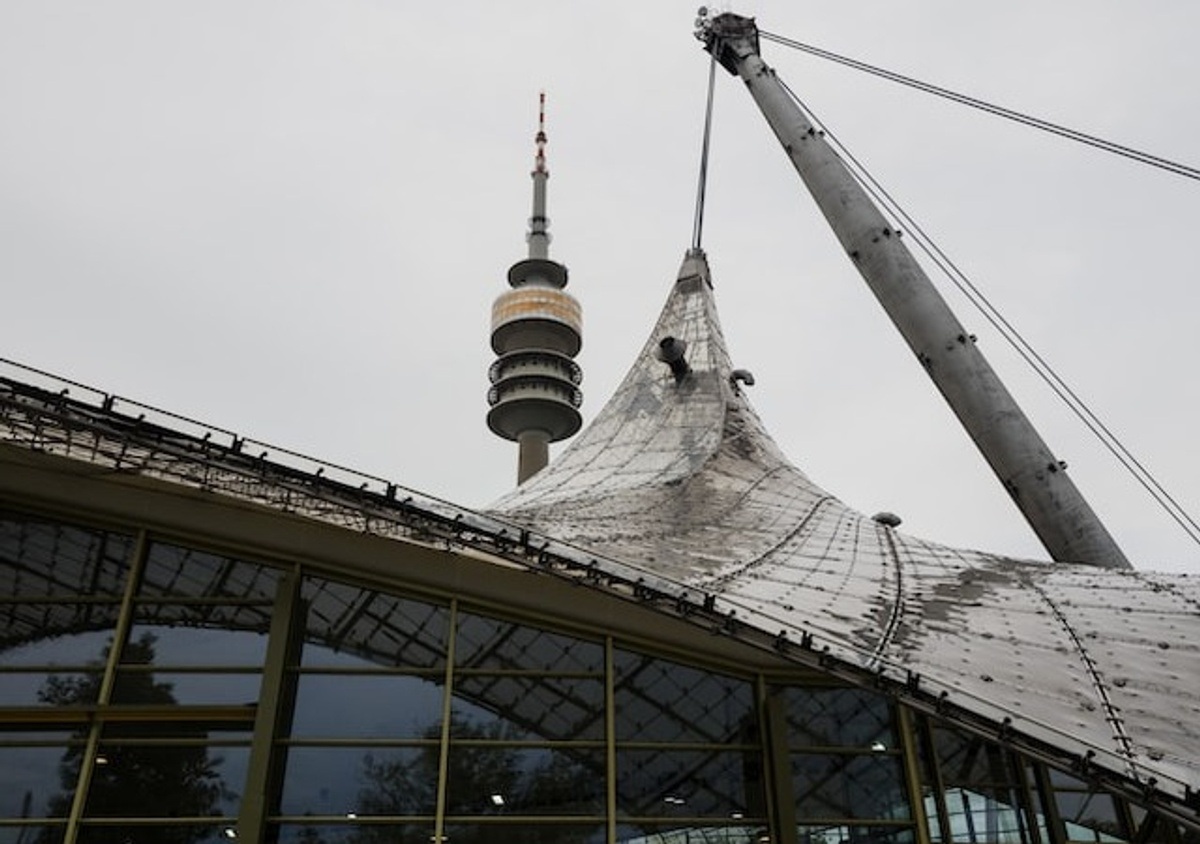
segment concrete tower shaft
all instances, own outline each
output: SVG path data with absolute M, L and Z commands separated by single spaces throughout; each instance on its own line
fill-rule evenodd
M 580 367 L 573 361 L 582 344 L 582 310 L 577 300 L 563 290 L 569 277 L 565 266 L 549 258 L 549 221 L 546 211 L 548 171 L 546 167 L 545 94 L 540 95 L 533 186 L 533 204 L 527 237 L 528 257 L 515 263 L 507 273 L 511 290 L 498 297 L 493 304 L 491 345 L 498 358 L 489 368 L 488 427 L 497 435 L 519 443 L 518 483 L 522 483 L 549 463 L 549 443 L 567 438 L 579 430 L 582 420 L 578 408 L 582 400 Z

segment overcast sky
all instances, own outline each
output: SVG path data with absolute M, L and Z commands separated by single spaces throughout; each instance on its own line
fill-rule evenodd
M 485 506 L 515 482 L 516 448 L 485 429 L 490 306 L 511 263 L 523 257 L 538 91 L 547 90 L 552 255 L 566 264 L 585 313 L 585 418 L 591 418 L 619 381 L 652 325 L 690 239 L 708 59 L 692 36 L 696 2 L 516 2 L 3 0 L 0 4 L 0 277 L 5 291 L 0 356 L 471 506 Z M 1200 219 L 1200 184 L 1050 137 L 766 43 L 763 55 L 1192 514 L 1200 512 L 1198 273 L 1191 251 Z M 758 378 L 750 397 L 784 450 L 819 483 L 856 509 L 896 511 L 911 534 L 968 547 L 1043 558 L 1044 553 L 846 259 L 741 85 L 722 71 L 718 79 L 705 242 L 731 354 Z M 760 0 L 735 5 L 765 29 L 1196 166 L 1200 131 L 1200 6 L 1190 0 L 1017 2 Z M 962 319 L 1138 568 L 1200 572 L 1200 553 L 951 289 L 939 282 Z

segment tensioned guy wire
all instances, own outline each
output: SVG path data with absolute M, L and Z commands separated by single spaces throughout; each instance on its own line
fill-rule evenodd
M 914 234 L 918 247 L 950 280 L 1102 444 L 1194 542 L 1200 545 L 1200 526 L 1148 470 L 1006 318 L 937 245 L 855 157 L 813 114 L 810 108 L 780 79 L 788 94 L 833 145 L 846 162 L 849 170 L 867 192 L 884 208 L 902 222 L 906 229 Z
M 1017 111 L 993 104 L 925 82 L 778 35 L 758 30 L 761 38 L 883 78 L 931 94 L 1116 155 L 1187 178 L 1200 181 L 1200 169 L 1164 158 Z
M 716 58 L 712 57 L 710 61 L 706 109 L 705 116 L 694 219 L 691 247 L 691 251 L 700 251 L 701 245 L 709 152 L 712 122 L 715 82 Z

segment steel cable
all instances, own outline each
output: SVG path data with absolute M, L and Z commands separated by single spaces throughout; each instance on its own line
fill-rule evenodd
M 707 98 L 702 145 L 692 239 L 691 244 L 691 250 L 698 253 L 701 249 L 704 210 L 714 98 L 716 61 L 714 56 L 710 61 Z
M 815 116 L 810 108 L 780 79 L 785 90 L 797 105 L 821 131 L 847 163 L 849 171 L 875 201 L 901 221 L 906 229 L 913 234 L 919 248 L 958 289 L 1102 444 L 1194 542 L 1200 545 L 1200 526 L 1110 429 L 991 302 L 938 246 L 847 148 Z
M 987 102 L 897 73 L 778 35 L 759 30 L 759 34 L 763 39 L 850 67 L 973 108 L 1080 143 L 1200 182 L 1200 169 L 1110 141 L 1039 118 Z

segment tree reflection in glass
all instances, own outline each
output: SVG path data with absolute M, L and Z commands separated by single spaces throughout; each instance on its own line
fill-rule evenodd
M 209 748 L 195 741 L 208 738 L 202 725 L 187 723 L 136 722 L 107 724 L 93 767 L 85 812 L 86 816 L 115 818 L 168 817 L 201 817 L 221 815 L 221 801 L 234 798 L 217 770 L 222 760 L 209 757 Z M 119 673 L 112 696 L 124 703 L 154 706 L 177 706 L 171 683 L 156 682 L 151 671 Z M 42 702 L 55 706 L 70 706 L 97 699 L 100 674 L 49 677 L 38 695 Z M 64 792 L 50 799 L 51 813 L 68 812 L 84 761 L 85 743 L 68 747 L 59 765 L 59 776 Z M 163 844 L 194 844 L 211 835 L 210 827 L 175 827 L 154 829 L 155 839 Z M 155 658 L 155 636 L 145 634 L 124 648 L 123 665 L 151 666 Z M 88 841 L 97 844 L 124 844 L 128 830 L 98 826 L 88 830 Z M 87 727 L 78 730 L 78 738 L 86 739 Z M 34 844 L 51 841 L 39 835 Z
M 508 737 L 500 724 L 471 725 L 453 716 L 452 732 L 458 739 L 451 745 L 447 773 L 447 815 L 460 816 L 603 814 L 603 761 L 583 750 L 578 761 L 567 758 L 569 754 L 545 748 L 512 747 L 503 744 Z M 361 775 L 365 784 L 359 794 L 357 810 L 360 816 L 406 816 L 431 814 L 436 806 L 441 748 L 429 743 L 406 754 L 383 757 L 368 755 L 363 760 Z M 428 841 L 427 830 L 367 826 L 358 829 L 350 840 L 355 844 L 380 844 L 388 842 Z M 505 828 L 489 825 L 461 827 L 455 838 L 456 844 L 496 841 Z M 523 840 L 541 841 L 540 832 L 545 831 L 547 840 L 561 840 L 562 829 L 523 826 Z M 441 728 L 435 724 L 426 731 L 425 738 L 437 739 Z

